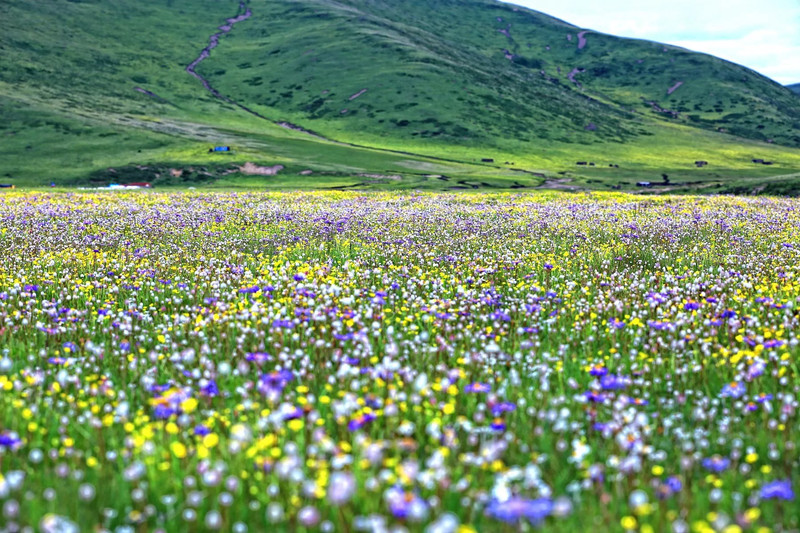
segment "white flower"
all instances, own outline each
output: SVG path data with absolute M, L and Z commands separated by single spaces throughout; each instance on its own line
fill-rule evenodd
M 571 456 L 567 461 L 574 464 L 581 464 L 584 458 L 588 456 L 591 451 L 591 448 L 583 442 L 577 439 L 572 441 L 572 448 L 573 448 Z

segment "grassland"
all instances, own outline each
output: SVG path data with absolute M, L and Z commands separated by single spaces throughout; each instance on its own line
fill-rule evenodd
M 445 1 L 438 6 L 439 17 L 426 17 L 424 2 L 353 4 L 346 3 L 249 1 L 253 17 L 238 24 L 197 68 L 222 95 L 264 117 L 255 116 L 233 103 L 215 98 L 184 70 L 224 20 L 238 13 L 237 1 L 183 1 L 107 2 L 52 0 L 36 2 L 6 1 L 0 25 L 0 49 L 8 60 L 0 64 L 0 181 L 22 186 L 106 184 L 122 176 L 166 186 L 313 188 L 519 188 L 550 184 L 583 188 L 633 188 L 636 181 L 660 181 L 663 173 L 685 189 L 758 191 L 765 176 L 784 183 L 786 192 L 796 192 L 793 175 L 800 170 L 796 139 L 798 102 L 789 91 L 745 69 L 707 56 L 654 44 L 585 32 L 586 45 L 579 49 L 578 28 L 540 14 L 491 2 L 470 2 L 459 8 L 459 25 L 450 24 L 456 4 Z M 236 171 L 246 163 L 286 167 L 276 178 L 246 176 Z M 236 152 L 224 157 L 207 153 L 209 145 L 230 144 Z M 287 121 L 318 133 L 318 137 L 277 125 Z M 650 101 L 679 112 L 676 116 L 655 111 Z M 770 168 L 753 164 L 752 158 L 775 162 Z M 580 87 L 567 76 L 578 65 L 586 72 L 573 75 Z M 577 161 L 596 162 L 596 168 L 577 168 Z M 709 167 L 694 169 L 695 160 L 708 160 Z M 686 82 L 668 96 L 677 79 Z M 618 164 L 619 174 L 604 170 Z
M 547 531 L 791 531 L 800 528 L 798 432 L 800 428 L 798 199 L 543 193 L 470 194 L 370 193 L 85 193 L 65 194 L 13 192 L 0 196 L 0 248 L 15 252 L 0 255 L 0 491 L 4 529 L 54 531 L 303 531 L 402 530 L 412 532 Z

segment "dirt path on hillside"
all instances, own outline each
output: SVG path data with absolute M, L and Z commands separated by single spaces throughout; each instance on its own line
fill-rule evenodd
M 210 84 L 208 80 L 197 72 L 196 69 L 199 64 L 210 56 L 210 52 L 220 44 L 220 38 L 230 32 L 237 23 L 247 20 L 253 16 L 252 10 L 242 0 L 239 5 L 239 11 L 245 11 L 235 17 L 226 19 L 225 23 L 217 28 L 219 31 L 213 34 L 209 37 L 209 44 L 201 51 L 200 55 L 185 68 L 186 72 L 200 81 L 205 89 L 215 97 L 261 119 L 269 121 L 281 127 L 295 131 L 299 131 L 319 139 L 327 140 L 322 136 L 294 124 L 287 122 L 280 122 L 274 121 L 252 109 L 222 94 Z
M 220 93 L 210 85 L 209 81 L 201 75 L 196 72 L 196 68 L 201 62 L 209 57 L 211 51 L 219 45 L 220 38 L 231 31 L 236 23 L 249 19 L 252 15 L 251 9 L 247 7 L 244 1 L 240 1 L 239 10 L 245 12 L 234 17 L 227 19 L 225 24 L 218 27 L 220 31 L 210 36 L 208 45 L 203 49 L 198 57 L 187 66 L 185 70 L 191 75 L 200 81 L 206 89 L 216 97 L 231 103 L 235 103 Z
M 215 97 L 256 117 L 286 129 L 301 132 L 315 138 L 337 145 L 376 151 L 422 158 L 431 161 L 437 161 L 460 164 L 464 164 L 466 162 L 455 159 L 420 154 L 408 151 L 373 147 L 354 143 L 338 141 L 327 137 L 290 122 L 273 120 L 246 106 L 222 94 L 209 83 L 211 82 L 195 71 L 198 65 L 210 56 L 210 52 L 219 45 L 221 37 L 230 32 L 237 23 L 250 19 L 253 15 L 252 10 L 246 5 L 245 1 L 241 0 L 239 6 L 239 14 L 235 17 L 227 19 L 225 24 L 217 28 L 219 31 L 209 36 L 209 44 L 201 52 L 199 56 L 186 67 L 185 71 L 200 81 L 205 89 Z M 366 90 L 358 93 L 353 97 L 361 96 Z

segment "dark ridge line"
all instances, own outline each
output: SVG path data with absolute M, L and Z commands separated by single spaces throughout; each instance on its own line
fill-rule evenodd
M 249 19 L 253 16 L 253 12 L 246 4 L 246 0 L 240 0 L 239 10 L 245 12 L 232 18 L 226 19 L 226 24 L 218 27 L 220 31 L 211 35 L 208 46 L 203 49 L 198 57 L 186 67 L 185 71 L 200 81 L 205 89 L 215 97 L 244 111 L 258 118 L 283 128 L 301 132 L 316 138 L 330 142 L 338 145 L 415 157 L 429 160 L 476 166 L 476 164 L 458 160 L 419 154 L 412 152 L 367 146 L 348 142 L 338 141 L 286 121 L 278 121 L 271 119 L 248 107 L 222 94 L 210 84 L 208 80 L 196 72 L 196 68 L 201 62 L 209 57 L 211 51 L 219 45 L 220 38 L 230 32 L 236 23 Z M 481 165 L 503 170 L 502 166 Z

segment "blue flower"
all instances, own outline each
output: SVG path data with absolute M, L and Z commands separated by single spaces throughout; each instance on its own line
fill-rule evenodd
M 207 427 L 203 425 L 199 425 L 195 427 L 193 431 L 194 435 L 202 437 L 211 433 L 211 430 Z
M 210 380 L 206 385 L 199 387 L 202 394 L 210 397 L 217 396 L 220 392 L 217 384 L 215 380 Z
M 790 501 L 794 500 L 795 497 L 790 480 L 777 480 L 779 481 L 774 481 L 765 485 L 761 488 L 760 495 L 762 499 L 780 499 Z
M 386 491 L 385 498 L 391 513 L 395 518 L 403 519 L 408 518 L 417 518 L 427 513 L 427 502 L 414 492 L 407 492 L 399 487 L 392 487 Z
M 270 360 L 271 356 L 265 352 L 248 352 L 245 357 L 246 360 L 260 364 Z
M 174 415 L 175 415 L 179 412 L 177 410 L 165 405 L 157 405 L 154 409 L 153 413 L 155 418 L 161 420 L 168 419 Z
M 486 508 L 487 515 L 498 520 L 511 524 L 517 523 L 524 517 L 534 524 L 539 524 L 548 516 L 552 513 L 553 508 L 553 504 L 551 500 L 547 498 L 531 499 L 526 499 L 518 497 L 513 497 L 504 501 L 492 500 Z
M 620 320 L 616 318 L 612 318 L 610 319 L 609 320 L 609 327 L 616 329 L 621 329 L 625 327 L 625 322 Z
M 20 447 L 21 447 L 22 443 L 21 439 L 14 433 L 8 432 L 2 432 L 0 435 L 0 449 L 11 450 L 15 450 Z
M 243 294 L 253 294 L 257 293 L 262 290 L 257 286 L 250 286 L 252 287 L 247 287 L 239 289 L 238 293 Z
M 721 472 L 727 469 L 730 465 L 730 459 L 717 455 L 707 458 L 703 459 L 702 464 L 703 467 L 708 470 L 717 473 Z
M 486 393 L 491 392 L 491 385 L 484 383 L 475 382 L 470 384 L 465 387 L 464 391 L 468 393 Z
M 516 405 L 510 402 L 501 402 L 496 404 L 491 407 L 491 411 L 494 416 L 500 416 L 502 413 L 514 411 L 516 409 Z
M 745 388 L 743 384 L 737 382 L 733 382 L 724 386 L 720 394 L 721 397 L 737 398 L 741 398 L 746 392 Z
M 612 374 L 601 376 L 600 381 L 600 385 L 603 390 L 619 390 L 623 389 L 627 387 L 629 383 L 629 379 L 624 376 L 619 376 Z
M 500 432 L 504 431 L 506 429 L 506 425 L 502 418 L 497 418 L 493 420 L 493 421 L 490 425 L 491 429 L 495 431 Z
M 608 374 L 608 369 L 604 366 L 603 366 L 599 364 L 597 365 L 592 366 L 589 372 L 591 376 L 600 377 L 604 376 Z

